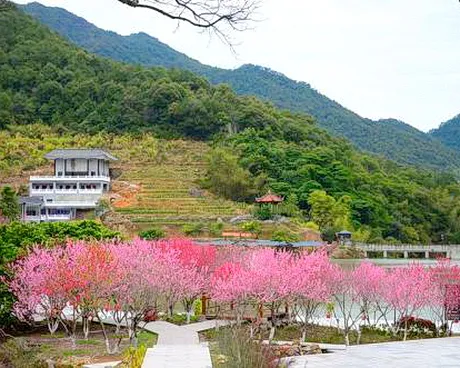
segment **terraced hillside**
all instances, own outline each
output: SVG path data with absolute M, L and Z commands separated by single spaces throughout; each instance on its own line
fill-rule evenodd
M 204 158 L 208 148 L 206 144 L 200 142 L 182 141 L 162 141 L 159 146 L 157 156 L 149 158 L 142 158 L 134 157 L 131 161 L 120 164 L 121 175 L 114 183 L 114 189 L 118 197 L 112 202 L 116 211 L 125 215 L 140 228 L 144 229 L 154 226 L 178 226 L 193 222 L 205 222 L 215 221 L 219 218 L 224 220 L 246 212 L 247 206 L 218 198 L 207 192 L 199 190 L 198 178 L 203 177 L 206 163 Z

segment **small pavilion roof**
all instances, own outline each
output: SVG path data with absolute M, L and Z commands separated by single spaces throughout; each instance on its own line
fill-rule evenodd
M 352 235 L 352 233 L 346 230 L 343 230 L 339 232 L 338 231 L 337 235 Z
M 273 193 L 272 194 L 270 190 L 268 193 L 261 197 L 255 199 L 257 200 L 254 200 L 258 203 L 279 203 L 284 201 L 284 198 L 276 194 Z
M 109 153 L 101 149 L 56 149 L 45 155 L 45 158 L 52 160 L 59 159 L 98 159 L 114 161 L 119 160 Z

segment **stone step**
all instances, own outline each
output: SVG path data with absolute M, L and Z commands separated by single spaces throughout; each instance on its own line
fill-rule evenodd
M 212 364 L 209 350 L 206 344 L 189 344 L 185 345 L 159 345 L 147 350 L 147 352 L 141 368 L 212 368 Z

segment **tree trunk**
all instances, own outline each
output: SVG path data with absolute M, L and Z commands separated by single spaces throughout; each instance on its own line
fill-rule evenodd
M 404 326 L 404 330 L 403 341 L 406 341 L 407 340 L 408 324 L 407 317 L 405 320 Z
M 77 347 L 76 344 L 76 338 L 75 334 L 71 333 L 73 334 L 70 335 L 71 347 L 74 351 Z
M 88 317 L 83 317 L 82 320 L 82 324 L 84 336 L 85 341 L 86 339 L 87 341 L 89 337 L 90 327 L 90 322 Z
M 306 342 L 307 334 L 306 328 L 305 327 L 302 331 L 301 343 L 302 342 Z
M 349 335 L 349 331 L 344 331 L 344 339 L 346 347 L 349 347 L 350 346 Z
M 362 335 L 362 331 L 360 326 L 358 326 L 357 333 L 357 345 L 360 345 L 360 343 Z
M 136 316 L 132 316 L 131 319 L 130 323 L 128 323 L 128 332 L 131 346 L 137 348 L 138 341 L 137 340 L 137 330 L 138 324 Z
M 275 327 L 272 322 L 272 325 L 270 329 L 269 340 L 270 343 L 274 338 L 275 334 Z
M 51 335 L 55 335 L 54 334 L 57 330 L 59 326 L 59 320 L 54 318 L 52 319 L 48 318 L 47 320 L 47 324 L 49 331 Z

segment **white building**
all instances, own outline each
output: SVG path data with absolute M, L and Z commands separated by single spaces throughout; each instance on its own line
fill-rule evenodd
M 44 157 L 54 161 L 54 176 L 31 176 L 29 186 L 29 197 L 22 197 L 20 201 L 22 212 L 22 221 L 65 221 L 79 217 L 79 213 L 96 208 L 98 202 L 102 195 L 110 189 L 109 161 L 118 160 L 113 156 L 100 149 L 58 149 L 49 153 Z

